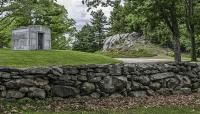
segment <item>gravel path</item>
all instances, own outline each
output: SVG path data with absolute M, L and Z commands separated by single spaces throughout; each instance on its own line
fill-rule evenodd
M 173 60 L 165 59 L 158 59 L 144 58 L 114 58 L 116 59 L 124 62 L 125 63 L 146 63 L 159 62 L 168 62 Z

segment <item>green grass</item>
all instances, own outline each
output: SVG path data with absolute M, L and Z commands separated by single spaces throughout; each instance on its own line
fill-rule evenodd
M 142 107 L 133 109 L 122 110 L 124 111 L 117 110 L 111 111 L 113 110 L 96 111 L 72 111 L 60 112 L 54 113 L 56 112 L 26 112 L 23 114 L 48 114 L 46 113 L 51 114 L 200 114 L 200 110 L 199 108 L 183 107 L 150 107 L 148 108 Z
M 100 53 L 100 54 L 114 58 L 132 58 L 147 57 L 153 57 L 158 55 L 155 53 L 151 53 L 153 52 L 148 50 L 141 48 L 136 50 L 122 51 L 115 51 L 115 50 L 107 52 L 98 52 L 96 53 Z
M 110 57 L 117 58 L 132 58 L 147 57 L 165 56 L 167 56 L 168 52 L 172 50 L 168 49 L 162 48 L 161 47 L 150 43 L 145 44 L 141 43 L 136 43 L 135 45 L 127 50 L 123 50 L 117 49 L 110 50 L 107 52 L 96 52 Z
M 65 50 L 61 50 L 43 51 L 14 51 L 7 49 L 0 49 L 0 66 L 4 66 L 23 67 L 44 66 L 57 65 L 70 65 L 89 64 L 98 64 L 115 63 L 119 63 L 119 61 L 112 59 L 112 58 L 97 54 L 86 53 L 82 52 L 73 51 Z

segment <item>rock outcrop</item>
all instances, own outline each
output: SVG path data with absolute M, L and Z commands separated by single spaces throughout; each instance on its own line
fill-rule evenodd
M 104 42 L 103 49 L 103 51 L 107 51 L 116 49 L 119 50 L 128 50 L 132 47 L 137 43 L 141 43 L 144 44 L 145 42 L 144 37 L 139 34 L 140 33 L 132 32 L 134 33 L 119 34 L 112 36 L 106 38 Z

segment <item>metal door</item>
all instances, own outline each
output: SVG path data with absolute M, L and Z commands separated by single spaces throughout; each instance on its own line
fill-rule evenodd
M 38 33 L 38 50 L 42 50 L 43 49 L 44 39 L 44 33 Z

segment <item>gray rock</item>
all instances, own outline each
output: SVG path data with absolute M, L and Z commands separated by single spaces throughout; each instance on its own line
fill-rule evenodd
M 196 91 L 198 93 L 200 93 L 200 88 L 197 88 Z
M 123 98 L 123 95 L 119 94 L 120 93 L 117 93 L 113 94 L 109 97 L 114 98 Z
M 105 79 L 101 81 L 101 87 L 102 91 L 106 92 L 107 93 L 111 93 L 115 92 L 115 87 L 113 83 L 112 77 L 108 76 L 104 78 Z
M 92 78 L 88 81 L 94 83 L 100 82 L 102 78 L 100 77 L 96 77 Z
M 132 97 L 143 97 L 147 96 L 147 95 L 146 91 L 133 91 L 128 94 Z
M 121 89 L 126 88 L 128 82 L 127 77 L 119 76 L 115 77 L 113 77 L 113 84 L 114 84 L 116 89 Z
M 106 38 L 104 42 L 103 49 L 103 51 L 107 51 L 115 49 L 116 51 L 116 49 L 125 50 L 129 49 L 135 45 L 135 44 L 139 42 L 139 43 L 144 44 L 145 40 L 144 41 L 144 37 L 142 37 L 139 33 L 133 32 L 134 33 L 118 34 L 114 35 Z
M 158 80 L 164 79 L 167 78 L 174 77 L 176 75 L 172 72 L 165 72 L 167 73 L 162 73 L 151 75 L 150 79 L 153 81 Z
M 64 72 L 62 68 L 58 66 L 54 66 L 50 68 L 52 69 L 51 70 L 52 74 L 58 76 L 62 76 Z
M 100 97 L 100 94 L 96 92 L 93 93 L 89 95 L 92 96 L 90 97 L 97 99 L 101 98 Z
M 16 76 L 11 76 L 12 79 L 22 79 L 22 76 L 20 76 L 14 75 Z
M 18 86 L 20 87 L 25 86 L 34 86 L 35 85 L 35 81 L 34 81 L 30 79 L 20 79 L 16 80 L 17 87 Z
M 149 85 L 150 81 L 151 80 L 147 77 L 149 76 L 138 76 L 136 77 L 132 77 L 132 81 L 133 80 L 140 83 L 144 85 Z
M 87 75 L 87 71 L 85 70 L 80 70 L 80 75 L 82 76 L 86 76 Z
M 44 99 L 46 97 L 46 93 L 43 89 L 32 87 L 28 89 L 31 91 L 28 93 L 28 96 L 31 98 L 39 98 Z
M 69 97 L 76 97 L 74 96 L 78 95 L 79 92 L 78 89 L 77 89 L 73 87 L 65 86 L 57 85 L 52 87 L 52 91 L 55 96 L 64 98 Z
M 160 95 L 172 95 L 173 94 L 173 90 L 169 88 L 161 88 L 161 89 L 157 91 Z
M 77 77 L 79 81 L 87 81 L 87 77 L 82 75 L 81 75 Z
M 143 85 L 137 82 L 133 81 L 131 83 L 131 88 L 132 90 L 136 90 L 141 89 L 141 88 Z
M 0 94 L 1 97 L 6 98 L 6 96 L 7 92 L 5 91 L 1 91 Z
M 197 82 L 192 84 L 192 89 L 196 89 L 200 88 L 200 82 Z
M 151 83 L 150 85 L 150 89 L 151 88 L 155 90 L 160 89 L 161 85 L 160 83 L 156 82 L 155 83 Z
M 29 88 L 25 87 L 23 87 L 19 89 L 20 92 L 25 93 L 29 92 Z
M 49 85 L 45 85 L 44 87 L 43 85 L 43 89 L 48 92 L 49 90 L 50 92 L 51 88 Z
M 180 90 L 182 94 L 191 94 L 192 92 L 193 91 L 189 88 L 181 88 Z
M 94 76 L 97 77 L 104 77 L 108 75 L 105 73 L 95 73 Z
M 158 95 L 156 92 L 150 89 L 148 90 L 147 91 L 147 95 L 150 96 L 154 96 Z
M 24 70 L 24 73 L 27 74 L 38 74 L 45 75 L 49 73 L 51 69 L 49 68 L 30 68 L 32 69 L 28 69 Z
M 100 84 L 102 86 L 100 86 L 103 92 L 110 93 L 112 93 L 116 91 L 120 91 L 124 89 L 125 88 L 126 88 L 128 81 L 127 82 L 127 77 L 119 76 L 114 76 L 112 77 L 108 76 L 106 77 L 102 80 Z
M 64 73 L 67 74 L 75 75 L 79 74 L 79 70 L 77 68 L 73 67 L 69 68 L 64 68 Z
M 176 89 L 177 88 L 180 86 L 181 86 L 180 80 L 179 80 L 176 78 L 167 78 L 169 79 L 165 79 L 164 82 L 163 86 L 166 88 Z
M 23 72 L 21 71 L 23 70 L 19 69 L 12 67 L 0 67 L 0 72 Z
M 43 86 L 48 85 L 49 81 L 47 80 L 42 79 L 38 78 L 34 80 L 35 85 L 38 86 Z
M 7 79 L 11 78 L 11 75 L 8 73 L 0 72 L 0 78 Z
M 7 98 L 12 98 L 19 99 L 24 97 L 24 94 L 18 91 L 9 90 L 8 92 L 7 90 L 6 97 Z
M 6 90 L 6 87 L 4 86 L 0 85 L 0 91 L 2 91 Z
M 110 65 L 109 68 L 109 73 L 112 75 L 117 76 L 122 74 L 122 67 L 119 63 L 118 65 Z
M 88 94 L 92 93 L 95 89 L 95 85 L 92 83 L 85 82 L 82 86 L 82 89 L 84 93 Z
M 186 76 L 177 75 L 177 76 L 180 81 L 181 86 L 187 87 L 191 86 L 191 80 Z
M 16 81 L 11 81 L 13 80 L 6 82 L 3 84 L 7 87 L 5 88 L 13 89 L 18 88 L 18 83 L 17 85 Z

